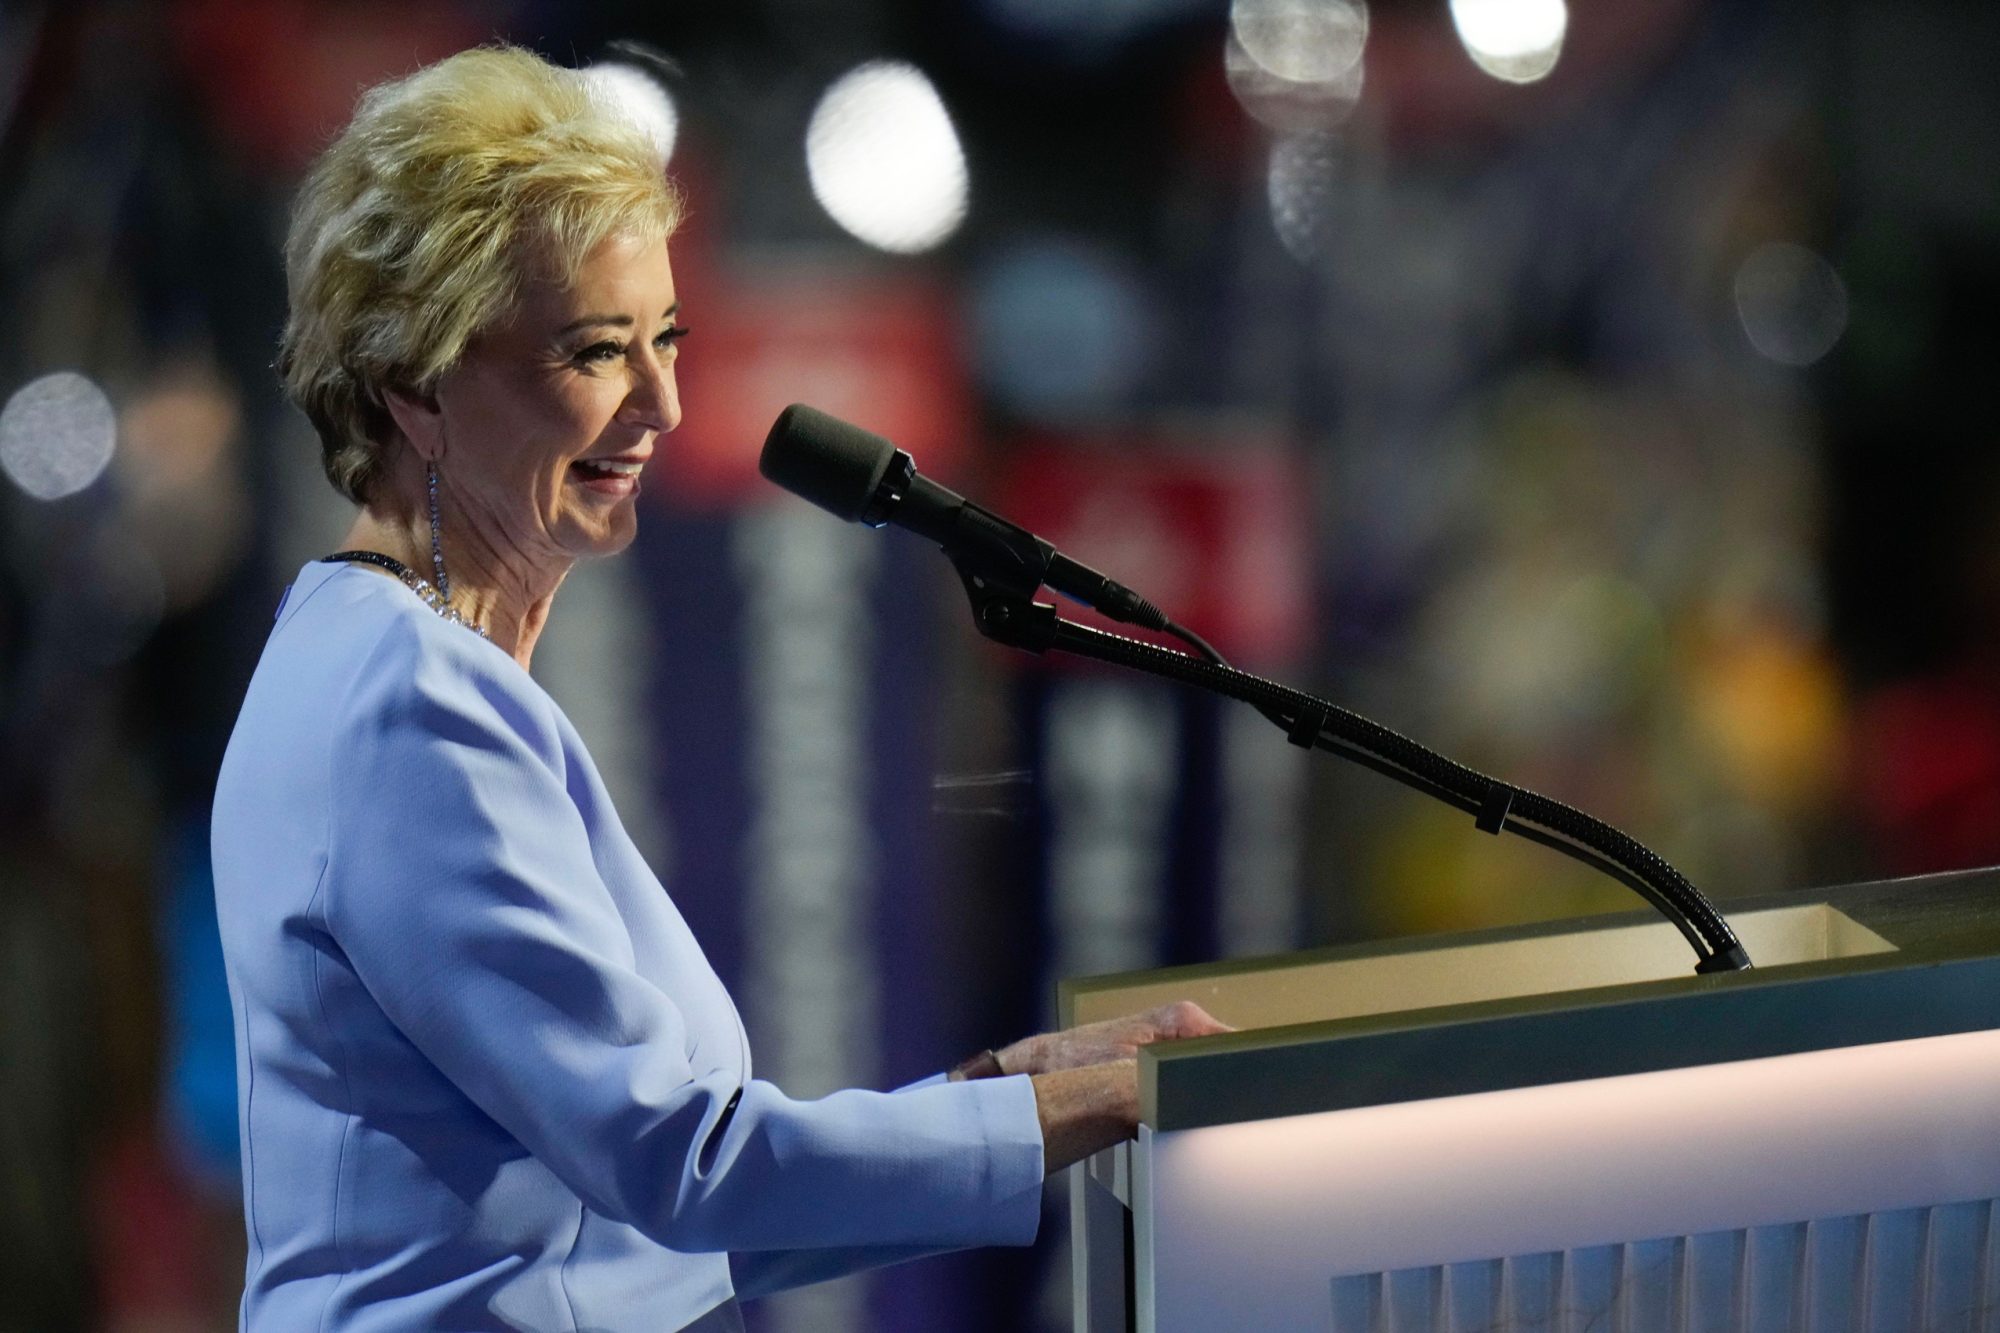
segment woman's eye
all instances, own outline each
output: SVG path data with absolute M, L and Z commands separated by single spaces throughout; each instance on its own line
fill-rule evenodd
M 663 351 L 676 340 L 685 336 L 690 331 L 686 326 L 674 325 L 661 331 L 655 338 L 655 347 Z
M 576 354 L 575 360 L 581 363 L 604 363 L 622 356 L 625 348 L 615 342 L 605 341 L 585 348 Z

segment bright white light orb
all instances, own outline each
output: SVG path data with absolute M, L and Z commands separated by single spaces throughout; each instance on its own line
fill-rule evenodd
M 1368 10 L 1357 0 L 1233 0 L 1230 13 L 1231 31 L 1245 54 L 1267 73 L 1293 83 L 1328 84 L 1349 76 L 1361 59 L 1368 31 Z
M 0 411 L 0 469 L 29 496 L 49 502 L 75 493 L 92 484 L 109 465 L 115 448 L 116 420 L 112 405 L 101 389 L 85 375 L 66 371 L 43 376 L 18 388 Z
M 807 133 L 806 154 L 811 187 L 819 203 L 843 229 L 870 246 L 893 253 L 916 253 L 936 247 L 956 230 L 967 212 L 968 178 L 963 152 L 951 119 L 930 80 L 918 69 L 902 62 L 878 61 L 857 66 L 830 86 L 813 112 Z
M 1564 0 L 1451 0 L 1450 9 L 1460 40 L 1475 63 L 1488 74 L 1508 82 L 1529 83 L 1547 76 L 1558 62 L 1567 27 L 1568 13 Z
M 663 166 L 670 160 L 677 139 L 678 113 L 671 96 L 658 80 L 637 67 L 625 63 L 609 62 L 587 67 L 581 72 L 597 98 L 636 125 L 654 146 Z

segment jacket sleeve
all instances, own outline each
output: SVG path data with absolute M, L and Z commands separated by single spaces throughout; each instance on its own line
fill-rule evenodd
M 696 1074 L 687 1057 L 684 1017 L 674 998 L 636 972 L 629 937 L 595 864 L 585 825 L 566 789 L 563 754 L 547 701 L 508 679 L 510 664 L 476 660 L 487 648 L 468 639 L 461 657 L 443 653 L 401 624 L 383 638 L 346 702 L 333 762 L 334 803 L 322 907 L 327 929 L 386 1016 L 466 1096 L 561 1178 L 590 1207 L 682 1252 L 881 1246 L 931 1248 L 1030 1241 L 1041 1209 L 1042 1147 L 1032 1085 L 1026 1077 L 937 1084 L 897 1092 L 845 1091 L 814 1101 L 793 1100 L 765 1081 Z
M 741 1299 L 749 1300 L 798 1287 L 963 1249 L 959 1246 L 865 1246 L 733 1252 L 729 1255 L 733 1288 Z M 944 1084 L 949 1076 L 941 1072 L 900 1088 L 898 1092 Z

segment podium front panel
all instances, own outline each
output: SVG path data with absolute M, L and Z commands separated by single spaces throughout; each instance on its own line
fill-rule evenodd
M 1639 914 L 1065 982 L 1060 999 L 1065 1022 L 1093 1021 L 1175 999 L 1196 999 L 1240 1032 L 1141 1049 L 1141 1138 L 1073 1176 L 1078 1328 L 1091 1333 L 1233 1329 L 1785 1329 L 1973 1328 L 2000 1333 L 2000 1238 L 1991 1202 L 2000 1196 L 2000 873 L 1988 869 L 1730 905 L 1729 914 L 1759 965 L 1750 972 L 1692 976 L 1671 927 Z
M 1876 1242 L 1872 1255 L 1885 1272 L 1916 1272 L 1935 1251 L 1927 1229 L 1896 1263 L 1893 1238 L 1911 1236 L 1907 1220 L 1940 1206 L 1977 1207 L 2000 1194 L 2000 1031 L 1979 1032 L 1177 1131 L 1142 1130 L 1130 1164 L 1136 1327 L 1161 1333 L 1224 1329 L 1445 1328 L 1413 1313 L 1479 1304 L 1487 1274 L 1526 1327 L 1568 1327 L 1527 1318 L 1542 1296 L 1631 1311 L 1617 1327 L 1736 1328 L 1753 1290 L 1749 1254 L 1763 1260 L 1757 1280 L 1770 1285 L 1786 1235 L 1810 1238 L 1793 1265 L 1841 1240 L 1843 1219 Z M 1884 1278 L 1877 1300 L 1917 1302 L 1950 1283 L 1895 1287 Z M 1925 1327 L 1914 1305 L 1878 1327 Z M 1692 1301 L 1704 1307 L 1673 1316 L 1668 1306 Z M 1845 1282 L 1822 1261 L 1821 1277 Z M 1810 1286 L 1792 1290 L 1809 1305 Z

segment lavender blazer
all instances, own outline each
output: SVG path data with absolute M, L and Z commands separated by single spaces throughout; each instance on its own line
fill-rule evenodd
M 215 798 L 212 837 L 217 902 L 234 1015 L 248 1256 L 241 1326 L 275 1331 L 428 1329 L 647 1330 L 732 1318 L 735 1299 L 941 1248 L 1031 1241 L 1039 1218 L 1043 1156 L 1033 1088 L 1025 1077 L 842 1092 L 808 1103 L 756 1078 L 738 1012 L 675 907 L 622 828 L 588 753 L 555 703 L 507 653 L 434 615 L 402 584 L 363 567 L 309 563 L 289 590 L 230 739 Z

